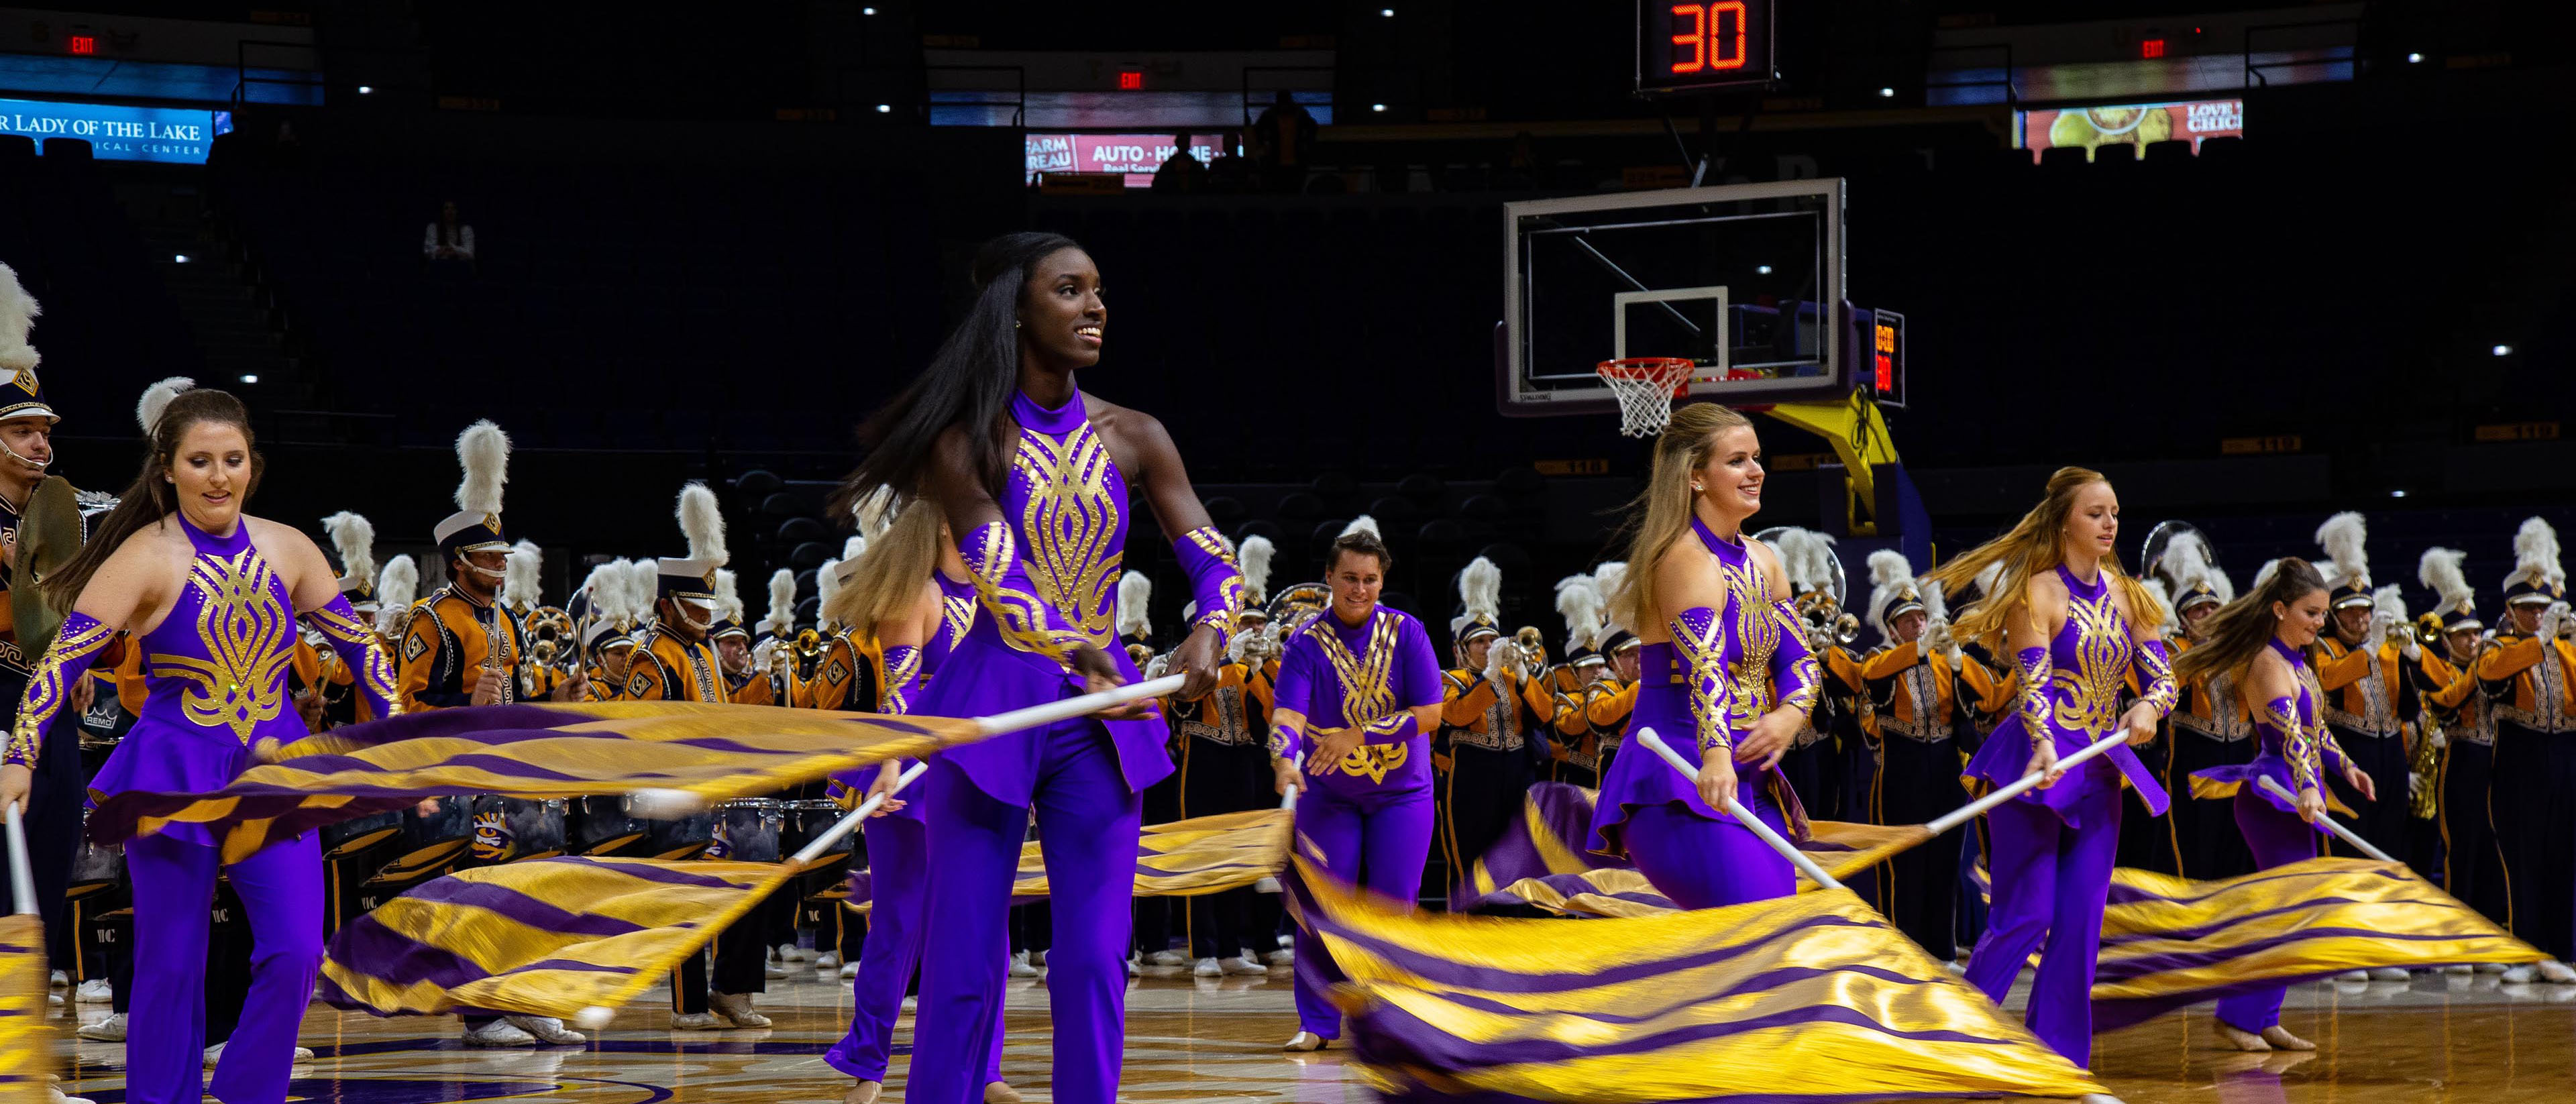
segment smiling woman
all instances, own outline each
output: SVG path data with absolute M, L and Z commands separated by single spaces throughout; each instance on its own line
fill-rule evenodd
M 242 403 L 220 390 L 179 390 L 186 380 L 158 383 L 137 412 L 151 444 L 137 477 L 77 559 L 44 585 L 48 598 L 71 611 L 28 685 L 0 769 L 0 806 L 21 801 L 48 727 L 120 631 L 144 651 L 148 701 L 135 725 L 90 783 L 101 799 L 130 790 L 184 793 L 218 790 L 276 746 L 307 735 L 302 719 L 285 705 L 298 614 L 308 614 L 352 672 L 377 717 L 396 713 L 391 671 L 342 593 L 329 561 L 301 531 L 243 513 L 263 469 Z M 306 834 L 225 866 L 214 839 L 202 826 L 173 825 L 125 844 L 137 939 L 127 1052 L 129 1101 L 196 1100 L 200 1095 L 208 908 L 220 868 L 246 907 L 256 943 L 250 989 L 210 1088 L 216 1096 L 245 1104 L 283 1102 L 295 1035 L 320 962 L 321 871 L 317 837 Z

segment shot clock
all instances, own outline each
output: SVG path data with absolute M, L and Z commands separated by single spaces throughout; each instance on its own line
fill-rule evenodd
M 1773 80 L 1773 0 L 1719 0 L 1687 3 L 1674 0 L 1639 0 L 1637 11 L 1637 91 L 1641 94 L 1671 93 L 1765 84 Z

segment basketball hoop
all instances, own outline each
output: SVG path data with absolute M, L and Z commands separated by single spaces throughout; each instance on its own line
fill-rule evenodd
M 1620 402 L 1623 435 L 1636 438 L 1651 437 L 1661 432 L 1669 422 L 1672 399 L 1684 396 L 1695 362 L 1687 357 L 1641 357 L 1600 361 L 1595 371 Z

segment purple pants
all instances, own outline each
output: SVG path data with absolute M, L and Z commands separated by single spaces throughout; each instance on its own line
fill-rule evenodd
M 2285 813 L 2258 794 L 2250 783 L 2239 790 L 2233 800 L 2234 817 L 2260 869 L 2268 869 L 2317 857 L 2318 831 L 2294 813 Z M 2217 1019 L 2240 1030 L 2257 1034 L 2279 1023 L 2279 1013 L 2287 988 L 2276 986 L 2219 999 L 2216 1010 Z
M 1096 720 L 1059 722 L 1036 735 L 1041 750 L 1030 807 L 995 801 L 946 757 L 934 757 L 924 782 L 929 870 L 926 917 L 936 918 L 943 953 L 929 954 L 923 964 L 906 1104 L 980 1104 L 996 1046 L 1006 974 L 1004 959 L 977 951 L 1006 945 L 1010 895 L 1030 811 L 1034 807 L 1049 880 L 1052 932 L 1047 981 L 1053 1030 L 1052 1097 L 1061 1104 L 1113 1104 L 1123 1065 L 1125 974 L 1142 797 L 1128 786 L 1106 732 Z
M 1294 834 L 1312 847 L 1311 855 L 1333 877 L 1408 906 L 1416 902 L 1436 823 L 1433 792 L 1428 784 L 1391 792 L 1372 790 L 1349 794 L 1329 790 L 1310 777 L 1310 788 L 1299 798 L 1294 816 Z M 1340 1037 L 1341 1012 L 1325 995 L 1310 988 L 1302 970 L 1298 974 L 1294 993 L 1301 1029 L 1326 1040 Z M 1324 951 L 1302 924 L 1295 936 L 1299 961 L 1320 961 Z
M 246 908 L 253 935 L 251 979 L 239 1020 L 209 1087 L 203 1080 L 204 980 L 211 909 L 219 866 L 216 848 L 156 835 L 128 840 L 125 851 L 134 900 L 135 972 L 127 1050 L 127 1100 L 136 1104 L 197 1104 L 209 1090 L 227 1104 L 279 1104 L 286 1099 L 293 1047 L 322 960 L 322 874 L 318 838 L 310 831 L 223 869 Z
M 929 926 L 925 912 L 928 871 L 924 822 L 898 816 L 872 818 L 863 824 L 871 886 L 871 906 L 857 976 L 853 984 L 854 1010 L 849 1033 L 824 1056 L 827 1065 L 860 1081 L 882 1082 L 887 1072 L 894 1024 L 908 983 L 921 958 Z M 992 1045 L 985 1082 L 1000 1082 L 999 1059 L 1002 1048 L 1003 1018 L 993 1017 Z M 1007 957 L 1007 941 L 999 951 Z
M 1732 820 L 1708 819 L 1676 801 L 1631 809 L 1621 837 L 1631 860 L 1655 888 L 1683 909 L 1705 909 L 1793 895 L 1796 872 L 1788 860 L 1766 845 L 1752 830 Z M 1787 836 L 1785 821 L 1772 801 L 1765 797 L 1748 806 L 1763 823 Z
M 2034 949 L 2042 954 L 2025 1017 L 2033 1034 L 2079 1067 L 2088 1067 L 2093 1033 L 2090 990 L 2095 978 L 2103 917 L 2119 839 L 2122 789 L 2110 764 L 2097 760 L 2057 784 L 2085 786 L 2068 810 L 2084 827 L 2071 828 L 2052 810 L 2029 800 L 2011 800 L 1987 813 L 1991 848 L 1992 901 L 1987 934 L 1972 953 L 1965 980 L 2000 1004 Z

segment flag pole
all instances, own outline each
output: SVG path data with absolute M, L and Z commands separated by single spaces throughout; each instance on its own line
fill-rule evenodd
M 10 804 L 6 810 L 5 821 L 15 913 L 19 915 L 35 915 L 38 911 L 19 804 Z
M 1145 698 L 1160 697 L 1176 692 L 1184 685 L 1187 676 L 1176 674 L 999 714 L 974 719 L 984 735 L 990 737 L 1089 715 Z
M 2314 823 L 2328 829 L 2337 837 L 2375 859 L 2385 862 L 2396 862 L 2391 856 L 2362 838 L 2335 820 L 2331 813 L 2324 813 Z M 2295 805 L 2298 799 L 2267 774 L 2257 778 L 2257 783 L 2262 789 Z
M 1753 832 L 1767 845 L 1787 859 L 1802 873 L 1824 889 L 1843 889 L 1843 885 L 1740 803 L 1733 794 L 1724 797 L 1724 811 Z M 1695 780 L 1699 771 L 1678 752 L 1666 743 L 1650 728 L 1639 729 L 1637 740 L 1660 756 L 1677 771 Z
M 2028 775 L 1996 789 L 1985 796 L 1924 825 L 1925 832 L 1936 836 L 1959 826 L 2039 785 L 2047 775 L 2043 772 Z M 2126 728 L 2117 729 L 2088 746 L 2059 760 L 2061 770 L 2106 753 L 2127 740 Z
M 872 795 L 799 851 L 790 860 L 790 865 L 800 868 L 818 859 L 872 815 L 893 795 L 900 792 L 925 773 L 929 765 L 925 759 L 902 771 L 893 788 L 883 793 Z

